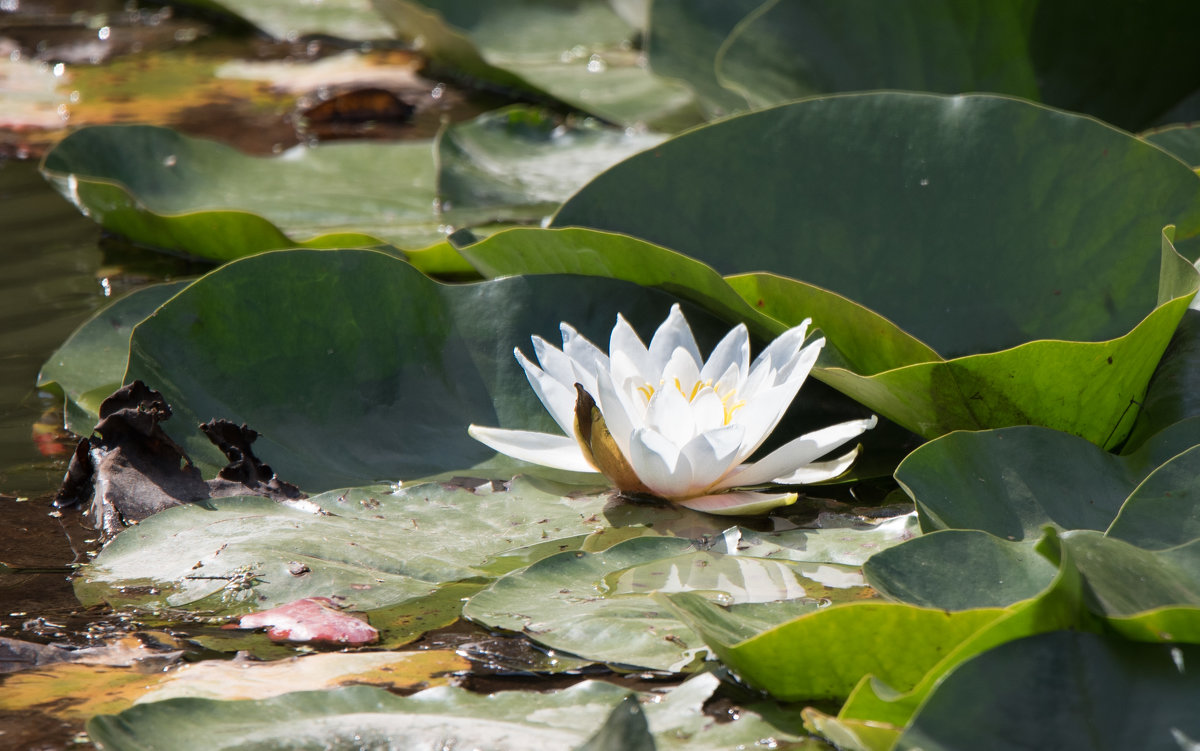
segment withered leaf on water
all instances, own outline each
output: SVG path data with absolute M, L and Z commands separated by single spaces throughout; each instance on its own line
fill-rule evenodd
M 135 380 L 107 397 L 98 409 L 100 418 L 92 435 L 78 443 L 54 504 L 61 507 L 90 500 L 89 522 L 109 538 L 128 525 L 165 509 L 210 498 L 237 495 L 257 495 L 282 500 L 306 497 L 298 488 L 274 476 L 273 470 L 254 455 L 250 445 L 259 435 L 251 428 L 216 419 L 199 427 L 230 461 L 215 479 L 205 481 L 184 450 L 167 435 L 161 425 L 172 413 L 162 394 Z

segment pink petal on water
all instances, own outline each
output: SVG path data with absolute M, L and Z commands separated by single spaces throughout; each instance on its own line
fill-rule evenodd
M 310 597 L 264 611 L 242 616 L 235 628 L 269 628 L 267 634 L 272 640 L 281 641 L 307 642 L 311 641 L 350 645 L 359 645 L 373 643 L 379 639 L 378 631 L 362 619 L 339 611 L 328 597 Z

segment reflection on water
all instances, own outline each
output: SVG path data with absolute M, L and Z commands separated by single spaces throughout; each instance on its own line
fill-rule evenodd
M 49 459 L 41 454 L 32 438 L 33 425 L 45 411 L 56 406 L 55 400 L 39 395 L 34 385 L 38 370 L 47 356 L 92 312 L 103 304 L 105 295 L 96 273 L 103 260 L 98 245 L 101 230 L 58 196 L 44 182 L 33 163 L 0 161 L 0 493 L 27 495 L 44 494 L 58 485 L 64 465 L 63 458 Z
M 34 384 L 42 363 L 80 323 L 112 297 L 149 283 L 201 273 L 209 267 L 125 244 L 102 236 L 100 228 L 55 193 L 41 178 L 34 163 L 0 161 L 0 495 L 42 495 L 56 489 L 65 467 L 65 456 L 49 454 L 54 445 L 34 440 L 35 432 L 44 439 L 48 430 L 61 422 L 61 416 L 47 413 L 59 408 L 58 400 L 38 392 Z

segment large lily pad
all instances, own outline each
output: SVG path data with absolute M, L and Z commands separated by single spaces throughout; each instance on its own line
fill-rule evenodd
M 1142 134 L 1143 138 L 1179 158 L 1194 169 L 1200 168 L 1200 126 L 1193 124 L 1181 124 L 1155 130 Z
M 993 608 L 950 612 L 893 603 L 870 602 L 849 604 L 818 610 L 756 634 L 740 622 L 736 613 L 727 611 L 695 593 L 666 594 L 676 614 L 701 635 L 722 661 L 752 685 L 784 700 L 845 699 L 865 675 L 875 675 L 897 690 L 907 690 L 917 683 L 953 648 L 1005 614 L 1002 609 Z M 903 645 L 882 648 L 878 645 Z
M 422 248 L 443 239 L 434 213 L 435 171 L 430 142 L 384 143 L 346 143 L 294 148 L 276 158 L 253 157 L 212 141 L 191 138 L 167 129 L 148 126 L 99 126 L 80 130 L 58 144 L 45 158 L 41 169 L 57 190 L 98 223 L 139 243 L 222 261 L 265 250 L 309 245 L 315 247 L 373 246 L 388 243 L 407 248 Z
M 220 499 L 171 509 L 121 533 L 81 574 L 75 589 L 81 601 L 153 609 L 189 609 L 222 614 L 266 609 L 311 596 L 330 597 L 359 611 L 381 608 L 431 594 L 441 585 L 464 580 L 486 581 L 513 565 L 491 561 L 510 551 L 538 543 L 542 556 L 575 546 L 600 525 L 606 498 L 573 499 L 517 481 L 512 490 L 488 493 L 431 484 L 391 492 L 386 486 L 327 493 L 295 506 L 258 498 Z
M 191 425 L 216 417 L 247 423 L 260 433 L 255 452 L 281 476 L 309 491 L 419 477 L 469 467 L 494 455 L 466 434 L 468 424 L 557 431 L 512 355 L 515 346 L 529 351 L 529 336 L 536 334 L 554 342 L 560 320 L 570 322 L 594 341 L 605 341 L 619 311 L 638 327 L 659 322 L 674 298 L 619 281 L 561 277 L 514 278 L 469 285 L 444 285 L 432 281 L 407 263 L 377 251 L 294 251 L 263 254 L 228 264 L 192 284 L 134 330 L 126 380 L 141 379 L 162 392 L 177 416 L 165 427 L 198 463 L 217 468 L 224 462 Z M 726 327 L 693 308 L 688 315 L 703 345 L 711 345 Z
M 872 375 L 836 367 L 821 368 L 818 377 L 927 438 L 953 430 L 1029 423 L 1051 425 L 1109 447 L 1120 442 L 1133 419 L 1129 401 L 1138 399 L 1197 279 L 1170 250 L 1152 251 L 1162 225 L 1178 221 L 1177 238 L 1190 258 L 1200 227 L 1200 179 L 1177 160 L 1138 139 L 1087 118 L 998 97 L 877 93 L 808 100 L 722 121 L 690 132 L 606 171 L 563 206 L 553 222 L 624 232 L 679 250 L 724 271 L 760 269 L 780 273 L 843 295 L 876 311 L 944 356 L 1004 351 Z M 777 303 L 771 315 L 792 325 L 808 312 Z M 749 301 L 768 303 L 752 279 L 734 283 Z M 740 159 L 715 162 L 705 156 L 737 149 Z
M 1139 645 L 1099 635 L 1066 631 L 1035 636 L 1006 644 L 970 660 L 949 674 L 920 709 L 895 748 L 934 751 L 968 748 L 994 751 L 1035 748 L 1148 749 L 1171 751 L 1191 747 L 1200 735 L 1200 720 L 1194 710 L 1200 679 L 1190 667 L 1200 660 L 1200 647 L 1168 647 L 1160 645 Z
M 99 420 L 99 407 L 101 402 L 120 387 L 128 360 L 129 340 L 133 328 L 163 303 L 186 286 L 189 282 L 173 282 L 139 289 L 113 302 L 82 325 L 52 354 L 43 366 L 37 380 L 38 388 L 56 389 L 64 395 L 65 427 L 78 435 L 88 435 Z
M 990 431 L 953 433 L 919 447 L 897 467 L 896 478 L 915 501 L 924 531 L 955 529 L 981 530 L 1009 540 L 1038 539 L 1047 524 L 1062 530 L 1087 529 L 1110 532 L 1141 545 L 1155 538 L 1168 544 L 1179 544 L 1200 535 L 1181 521 L 1194 512 L 1195 500 L 1188 494 L 1194 481 L 1195 446 L 1200 440 L 1195 432 L 1161 433 L 1133 454 L 1118 457 L 1074 436 L 1034 426 L 1021 426 Z M 1114 523 L 1119 514 L 1127 519 L 1119 525 Z
M 723 279 L 711 266 L 682 254 L 627 235 L 575 228 L 544 230 L 514 229 L 502 232 L 462 249 L 463 255 L 486 276 L 565 273 L 616 278 L 667 290 L 701 305 L 730 320 L 740 320 L 759 336 L 774 337 L 787 329 L 781 318 L 795 319 L 797 310 L 805 310 L 837 350 L 837 356 L 823 356 L 867 375 L 895 367 L 940 359 L 931 349 L 879 315 L 850 300 L 814 286 L 777 277 L 762 279 L 765 286 L 777 282 L 782 288 L 749 291 L 737 278 Z
M 373 0 L 380 13 L 390 21 L 402 38 L 419 41 L 421 51 L 435 60 L 465 74 L 497 84 L 547 94 L 584 111 L 623 125 L 646 125 L 670 131 L 701 121 L 690 88 L 680 82 L 654 75 L 633 45 L 641 30 L 606 0 L 522 0 L 482 6 L 469 0 Z
M 1016 3 L 994 0 L 961 6 L 934 1 L 867 7 L 826 0 L 760 3 L 731 29 L 715 27 L 729 34 L 715 54 L 709 54 L 696 79 L 707 82 L 705 67 L 715 67 L 718 80 L 761 106 L 810 95 L 860 90 L 896 89 L 954 93 L 983 90 L 1018 96 L 1089 114 L 1130 130 L 1172 120 L 1171 112 L 1193 94 L 1200 68 L 1185 38 L 1163 38 L 1162 27 L 1200 22 L 1200 12 L 1167 5 L 1133 9 L 1121 2 L 1037 1 Z M 1111 75 L 1097 76 L 1096 69 L 1110 65 Z
M 567 551 L 505 576 L 471 598 L 463 609 L 464 616 L 487 626 L 522 633 L 550 647 L 599 661 L 674 671 L 684 670 L 704 650 L 700 639 L 652 596 L 657 592 L 702 591 L 737 610 L 743 605 L 756 616 L 777 622 L 817 608 L 839 588 L 847 592 L 839 600 L 862 596 L 864 583 L 855 569 L 829 564 L 804 564 L 710 551 L 698 551 L 690 541 L 673 538 L 643 537 L 624 541 L 600 553 Z M 769 602 L 770 616 L 760 606 Z
M 1000 615 L 947 651 L 909 691 L 900 692 L 875 676 L 866 676 L 857 684 L 836 718 L 811 713 L 814 726 L 826 728 L 830 735 L 844 736 L 848 746 L 890 749 L 896 737 L 925 699 L 946 674 L 965 661 L 998 645 L 1037 634 L 1063 629 L 1096 627 L 1083 607 L 1083 579 L 1071 559 L 1071 553 L 1051 531 L 1039 543 L 1038 552 L 1059 565 L 1058 573 L 1048 587 L 1036 597 L 1003 609 Z M 990 611 L 968 610 L 958 612 L 975 613 Z M 850 744 L 851 738 L 866 744 Z
M 686 81 L 694 90 L 700 105 L 708 116 L 716 117 L 747 109 L 748 104 L 744 97 L 724 87 L 717 77 L 715 62 L 725 38 L 747 14 L 762 5 L 761 0 L 654 0 L 650 6 L 650 19 L 646 42 L 648 60 L 651 68 L 656 74 Z
M 453 688 L 435 688 L 404 698 L 370 687 L 354 687 L 335 691 L 299 692 L 259 701 L 218 701 L 203 699 L 180 699 L 142 704 L 118 715 L 101 716 L 89 723 L 89 736 L 114 750 L 166 746 L 183 751 L 194 749 L 277 749 L 281 737 L 293 745 L 302 738 L 321 748 L 351 746 L 407 748 L 441 747 L 560 751 L 581 746 L 609 719 L 611 711 L 633 693 L 610 683 L 588 681 L 559 692 L 505 691 L 484 696 Z M 791 728 L 774 726 L 748 710 L 733 722 L 721 723 L 701 711 L 718 682 L 705 674 L 642 706 L 647 722 L 659 749 L 727 749 L 769 737 L 781 742 L 798 742 L 804 738 Z
M 1011 99 L 979 95 L 949 97 L 902 93 L 872 93 L 805 100 L 697 128 L 602 174 L 564 205 L 553 221 L 555 226 L 584 226 L 630 234 L 685 253 L 723 272 L 770 271 L 811 283 L 870 307 L 946 356 L 994 351 L 1037 339 L 1100 341 L 1124 334 L 1154 309 L 1159 276 L 1158 236 L 1163 225 L 1178 224 L 1177 241 L 1189 248 L 1200 233 L 1200 177 L 1159 149 L 1098 121 Z M 711 155 L 737 152 L 738 159 L 714 160 Z
M 864 15 L 862 6 L 820 0 L 805 2 L 769 2 L 742 20 L 726 39 L 714 61 L 719 79 L 759 107 L 816 94 L 858 90 L 899 89 L 952 93 L 972 91 L 995 91 L 1036 99 L 1038 90 L 1033 67 L 1026 54 L 1029 5 L 998 0 L 973 3 L 968 9 L 939 2 L 922 2 L 879 6 Z
M 1032 542 L 1008 541 L 979 530 L 942 530 L 913 539 L 873 556 L 864 567 L 863 572 L 872 586 L 886 597 L 923 607 L 951 610 L 1004 607 L 1039 595 L 1054 578 L 1057 567 L 1037 552 Z

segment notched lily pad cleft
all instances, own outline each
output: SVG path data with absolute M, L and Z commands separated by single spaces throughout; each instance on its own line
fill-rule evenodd
M 136 523 L 164 509 L 211 498 L 238 495 L 257 495 L 280 500 L 303 498 L 304 494 L 295 486 L 276 477 L 270 467 L 258 459 L 249 447 L 259 434 L 244 425 L 239 427 L 225 420 L 213 420 L 199 427 L 230 461 L 214 479 L 206 481 L 184 450 L 165 433 L 160 424 L 171 417 L 171 410 L 160 392 L 153 390 L 139 380 L 117 390 L 103 401 L 99 409 L 100 419 L 91 436 L 79 441 L 55 500 L 57 507 L 92 501 L 88 513 L 92 525 L 110 538 L 130 523 Z

